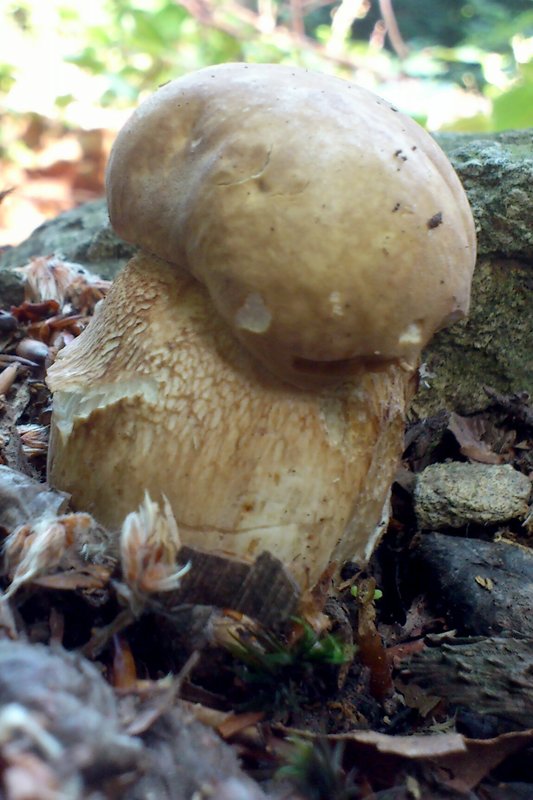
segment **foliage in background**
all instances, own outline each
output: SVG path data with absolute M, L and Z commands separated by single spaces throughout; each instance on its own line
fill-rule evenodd
M 533 126 L 533 8 L 531 0 L 407 0 L 343 0 L 333 3 L 322 0 L 139 0 L 18 0 L 5 0 L 0 11 L 0 90 L 5 96 L 4 107 L 14 112 L 32 111 L 87 127 L 106 124 L 100 110 L 129 109 L 156 86 L 180 74 L 213 63 L 234 61 L 294 63 L 340 74 L 380 93 L 433 129 L 486 130 Z

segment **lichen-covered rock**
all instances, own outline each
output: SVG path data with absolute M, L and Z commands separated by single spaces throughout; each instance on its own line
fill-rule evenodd
M 415 512 L 420 529 L 442 530 L 448 528 L 459 528 L 471 523 L 483 525 L 496 524 L 515 518 L 523 518 L 527 514 L 529 498 L 531 494 L 531 482 L 527 476 L 519 472 L 509 465 L 491 465 L 472 463 L 451 462 L 431 465 L 418 475 L 414 492 Z
M 449 329 L 436 335 L 424 355 L 424 377 L 412 411 L 418 416 L 429 415 L 444 407 L 468 414 L 484 409 L 487 405 L 487 396 L 482 386 L 487 385 L 504 394 L 525 391 L 533 395 L 533 130 L 484 135 L 446 134 L 436 137 L 453 164 L 466 189 L 476 222 L 479 258 L 474 277 L 470 317 Z
M 54 255 L 81 264 L 104 278 L 112 278 L 131 257 L 137 248 L 125 243 L 115 235 L 110 226 L 105 199 L 89 202 L 62 214 L 52 220 L 47 221 L 33 232 L 30 237 L 18 246 L 6 249 L 0 256 L 0 278 L 4 268 L 24 266 L 32 257 Z
M 435 137 L 447 154 L 466 189 L 478 229 L 478 249 L 480 256 L 495 255 L 507 258 L 533 262 L 533 130 L 509 131 L 497 134 L 440 134 Z
M 469 414 L 484 410 L 488 406 L 489 399 L 483 387 L 488 386 L 503 394 L 512 394 L 525 391 L 533 396 L 533 264 L 495 258 L 478 261 L 474 274 L 472 290 L 472 303 L 469 317 L 450 328 L 437 334 L 423 355 L 424 370 L 420 388 L 412 407 L 418 417 L 430 416 L 443 408 Z

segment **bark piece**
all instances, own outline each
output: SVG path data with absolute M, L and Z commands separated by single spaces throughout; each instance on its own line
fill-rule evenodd
M 275 626 L 296 613 L 301 593 L 296 583 L 280 561 L 269 553 L 264 552 L 251 564 L 235 559 L 201 551 L 185 546 L 178 552 L 178 560 L 181 565 L 190 561 L 191 567 L 189 571 L 181 580 L 180 587 L 168 597 L 173 606 L 182 603 L 233 609 L 242 612 L 268 627 Z
M 437 610 L 446 613 L 451 624 L 462 633 L 473 635 L 490 635 L 504 632 L 510 635 L 533 636 L 533 618 L 531 614 L 533 603 L 533 551 L 522 546 L 504 542 L 489 542 L 435 533 L 421 535 L 414 553 L 414 571 L 421 580 L 429 601 Z
M 416 517 L 421 528 L 438 530 L 448 528 L 459 528 L 471 523 L 486 525 L 499 523 L 510 519 L 526 517 L 528 507 L 528 502 L 531 492 L 531 483 L 528 477 L 519 472 L 509 465 L 492 465 L 477 463 L 452 462 L 431 465 L 418 475 L 414 495 Z
M 533 718 L 533 639 L 495 637 L 484 638 L 461 639 L 427 648 L 413 657 L 401 675 L 440 696 L 449 703 L 474 710 L 477 714 L 494 716 L 501 722 L 501 730 L 522 729 L 530 728 Z

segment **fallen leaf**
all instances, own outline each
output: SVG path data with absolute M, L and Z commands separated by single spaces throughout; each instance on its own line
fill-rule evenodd
M 344 769 L 348 771 L 356 766 L 371 779 L 385 780 L 387 775 L 396 776 L 399 770 L 414 762 L 430 765 L 439 770 L 440 782 L 452 789 L 467 792 L 475 788 L 484 777 L 509 756 L 533 744 L 533 729 L 503 734 L 495 738 L 486 740 L 469 739 L 457 733 L 429 735 L 393 736 L 373 731 L 356 731 L 344 734 L 322 735 L 274 724 L 272 729 L 291 737 L 310 740 L 325 739 L 333 744 L 340 742 L 344 743 Z
M 494 583 L 490 578 L 477 575 L 474 579 L 477 584 L 488 591 L 492 591 L 494 587 Z
M 482 438 L 485 432 L 485 423 L 484 419 L 478 416 L 468 417 L 463 417 L 451 411 L 448 425 L 448 429 L 454 436 L 460 446 L 460 453 L 473 461 L 488 464 L 499 464 L 504 463 L 505 459 L 503 455 L 495 453 Z

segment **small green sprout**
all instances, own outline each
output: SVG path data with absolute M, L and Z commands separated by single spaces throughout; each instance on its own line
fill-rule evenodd
M 328 665 L 340 666 L 352 660 L 354 653 L 354 647 L 344 643 L 333 634 L 317 635 L 308 623 L 296 617 L 293 621 L 302 627 L 302 634 L 292 642 L 287 642 L 277 635 L 265 629 L 254 631 L 244 630 L 227 649 L 240 664 L 235 666 L 235 672 L 244 683 L 255 688 L 254 706 L 264 709 L 278 710 L 297 707 L 305 697 L 311 674 Z
M 375 589 L 373 597 L 374 602 L 375 601 L 380 600 L 383 596 L 383 592 L 379 589 Z M 359 594 L 359 590 L 358 586 L 352 586 L 350 590 L 351 595 L 355 598 L 357 598 Z
M 318 739 L 311 741 L 295 738 L 291 738 L 293 749 L 288 758 L 287 763 L 276 772 L 276 779 L 288 779 L 309 800 L 354 800 L 360 797 L 360 793 L 355 784 L 355 771 L 346 773 L 343 768 L 344 745 L 340 742 L 331 745 L 326 739 Z

